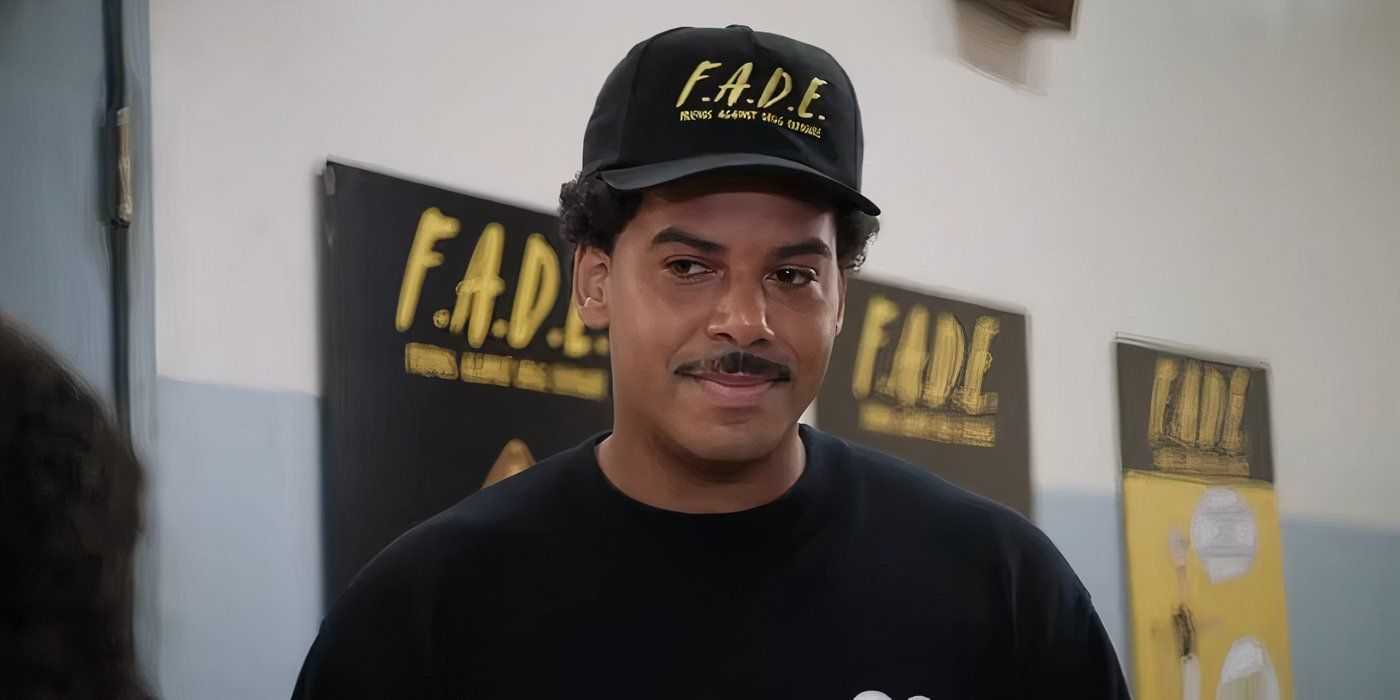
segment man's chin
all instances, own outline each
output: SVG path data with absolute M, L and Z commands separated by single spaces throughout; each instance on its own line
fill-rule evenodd
M 739 422 L 717 422 L 698 420 L 690 424 L 679 427 L 687 432 L 679 440 L 686 449 L 700 459 L 718 462 L 736 462 L 749 461 L 766 456 L 779 447 L 792 427 L 792 423 L 781 423 L 770 420 L 751 420 Z

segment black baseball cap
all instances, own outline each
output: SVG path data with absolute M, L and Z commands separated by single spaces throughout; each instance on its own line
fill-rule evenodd
M 859 106 L 848 75 L 831 55 L 820 48 L 780 35 L 755 31 L 744 25 L 731 25 L 722 29 L 683 27 L 662 32 L 634 46 L 609 75 L 600 92 L 585 133 L 582 175 L 599 175 L 609 186 L 622 191 L 638 191 L 700 173 L 721 172 L 768 173 L 798 177 L 873 216 L 881 210 L 860 192 L 863 140 Z

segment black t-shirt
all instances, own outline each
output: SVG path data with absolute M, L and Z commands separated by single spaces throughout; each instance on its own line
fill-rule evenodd
M 773 502 L 735 513 L 687 514 L 649 506 L 622 493 L 602 473 L 593 450 L 606 431 L 477 493 L 399 537 L 357 575 L 327 613 L 296 684 L 295 697 L 638 698 L 793 698 L 872 699 L 1028 697 L 1120 698 L 1128 696 L 1114 651 L 1084 587 L 1050 541 L 1022 516 L 899 460 L 800 424 L 807 465 L 792 487 Z

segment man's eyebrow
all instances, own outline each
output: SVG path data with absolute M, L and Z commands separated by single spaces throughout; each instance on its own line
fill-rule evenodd
M 727 248 L 720 244 L 700 237 L 673 226 L 664 229 L 654 236 L 651 242 L 652 247 L 666 243 L 680 243 L 708 253 L 717 253 L 722 252 Z
M 651 242 L 652 247 L 666 243 L 679 243 L 709 253 L 723 253 L 727 248 L 723 245 L 703 238 L 673 226 L 664 229 L 654 236 Z M 769 256 L 775 259 L 784 259 L 801 255 L 812 254 L 827 257 L 833 257 L 831 249 L 824 241 L 814 237 L 775 248 Z
M 771 255 L 774 259 L 782 259 L 807 254 L 813 254 L 828 257 L 833 257 L 830 247 L 823 241 L 817 238 L 811 238 L 776 248 Z

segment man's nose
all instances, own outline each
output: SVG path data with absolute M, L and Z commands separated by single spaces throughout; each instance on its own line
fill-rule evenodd
M 771 342 L 775 337 L 767 321 L 765 291 L 761 280 L 755 281 L 737 280 L 735 276 L 730 278 L 712 314 L 707 331 L 713 337 L 726 339 L 741 347 L 747 347 L 764 341 Z

